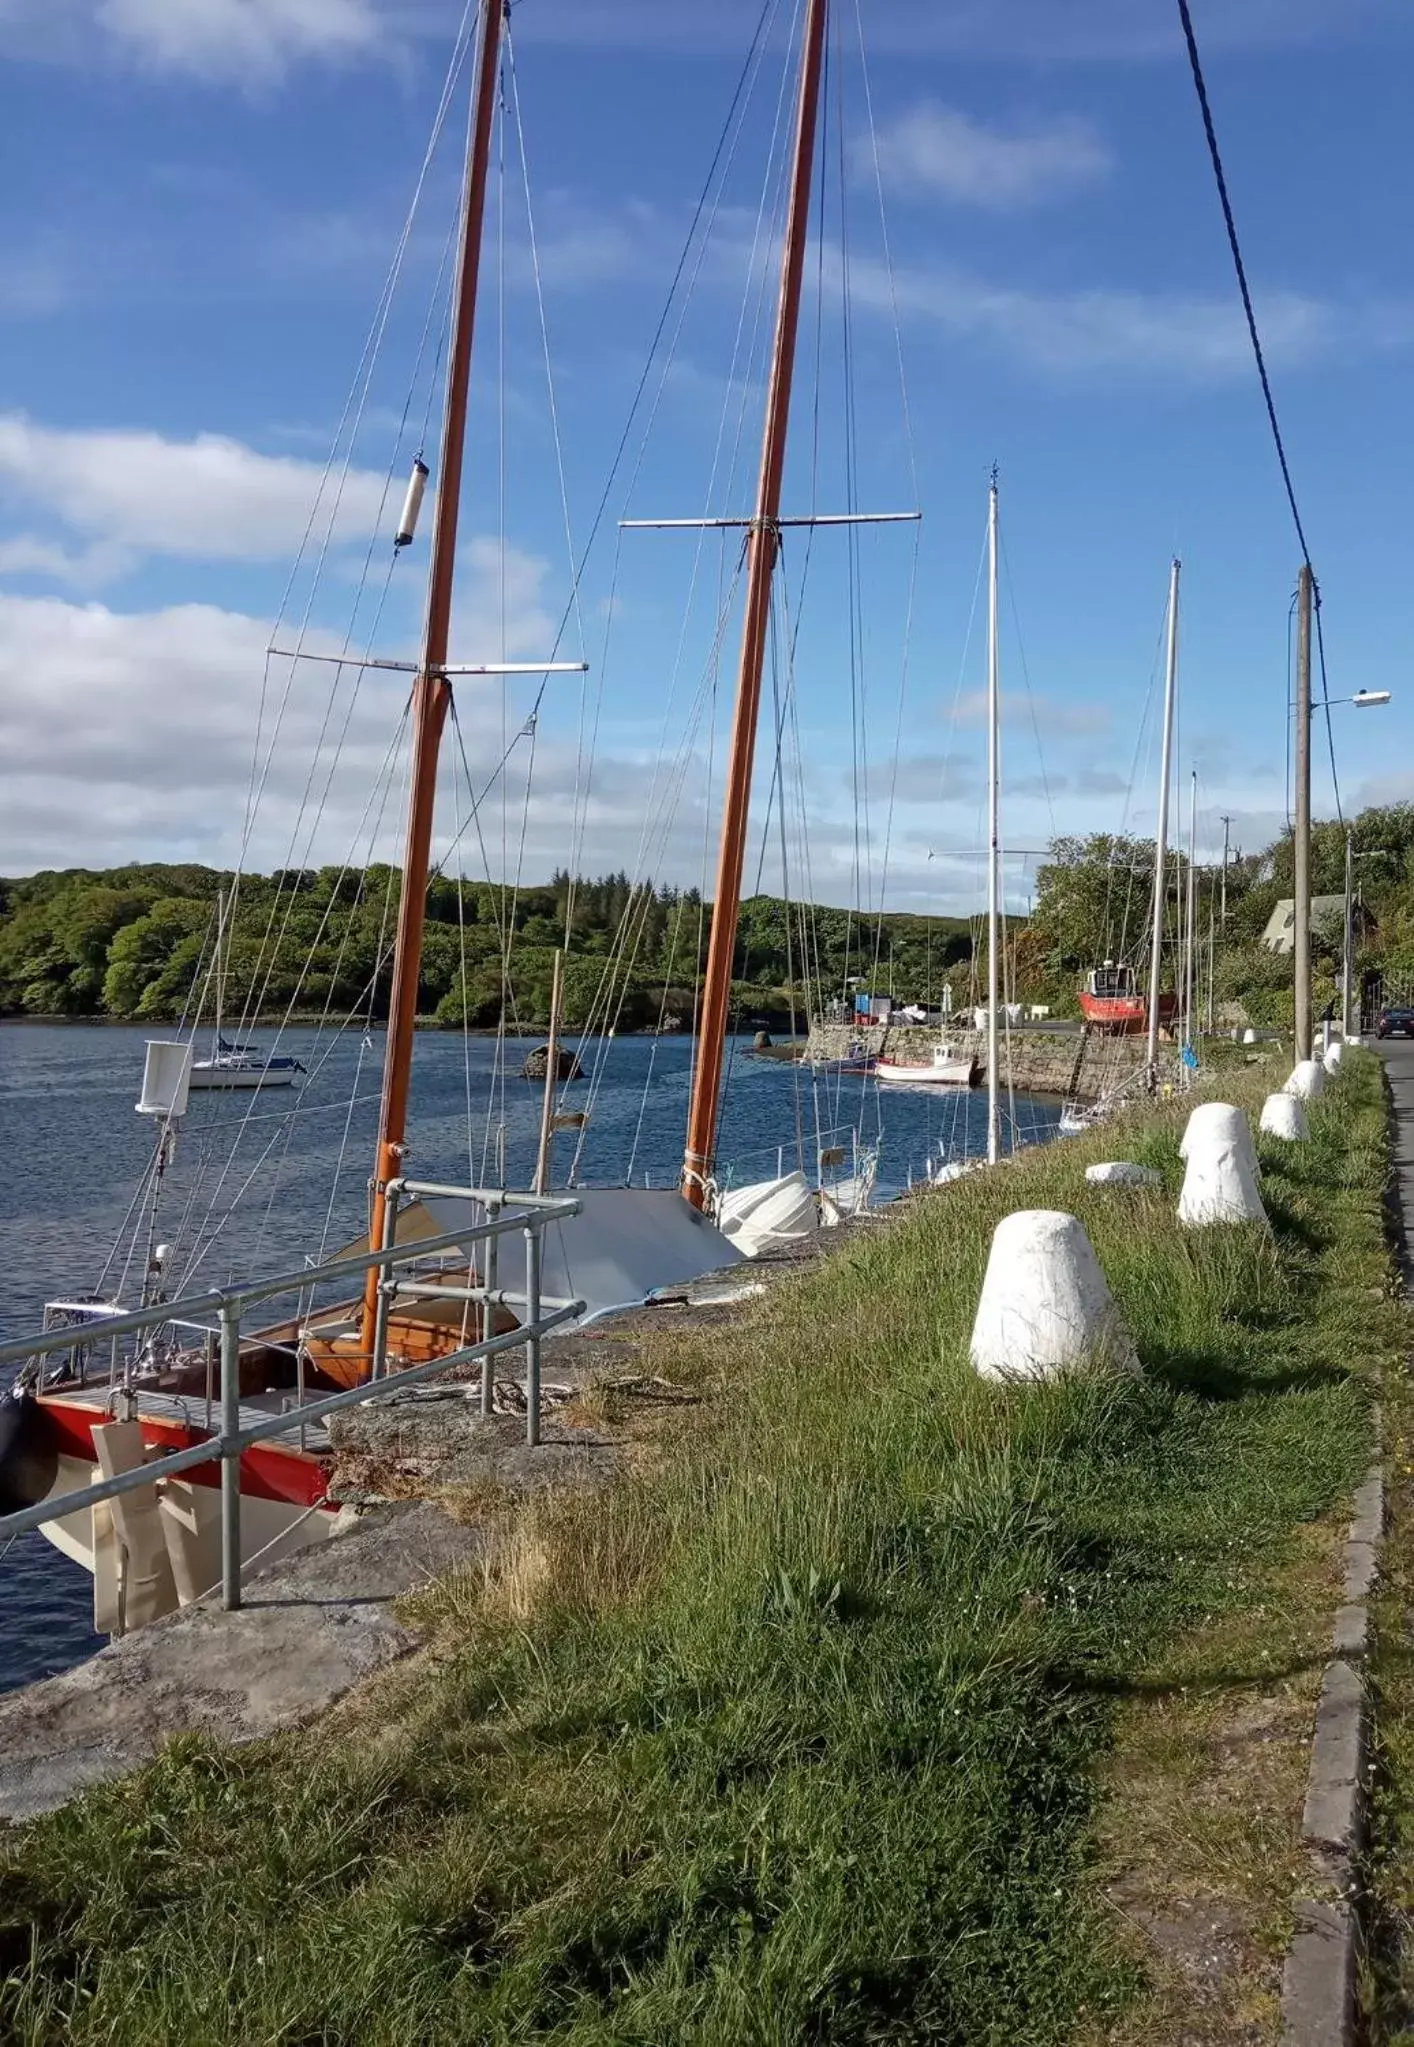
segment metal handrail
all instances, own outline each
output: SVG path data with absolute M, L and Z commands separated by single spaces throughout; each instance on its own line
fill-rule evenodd
M 219 1433 L 183 1450 L 171 1452 L 62 1496 L 0 1517 L 0 1539 L 19 1534 L 82 1509 L 203 1464 L 208 1464 L 319 1419 L 327 1414 L 395 1393 L 403 1387 L 503 1350 L 525 1347 L 531 1325 L 520 1325 L 514 1330 L 419 1365 L 312 1402 L 298 1409 L 238 1428 L 230 1439 Z M 538 1319 L 533 1332 L 540 1336 L 583 1312 L 584 1302 L 578 1299 Z
M 482 1412 L 490 1412 L 491 1361 L 504 1350 L 525 1348 L 527 1368 L 527 1442 L 539 1443 L 540 1341 L 545 1334 L 583 1314 L 585 1302 L 557 1297 L 551 1312 L 542 1313 L 540 1240 L 545 1227 L 581 1211 L 575 1197 L 522 1197 L 497 1190 L 423 1186 L 402 1182 L 399 1191 L 480 1199 L 491 1211 L 487 1223 L 327 1263 L 316 1268 L 101 1319 L 84 1326 L 82 1341 L 93 1342 L 173 1321 L 182 1311 L 197 1307 L 219 1311 L 221 1428 L 206 1440 L 0 1518 L 0 1538 L 16 1535 L 201 1465 L 221 1462 L 222 1605 L 229 1611 L 241 1606 L 240 1455 L 255 1444 L 298 1431 L 332 1413 L 383 1397 L 469 1362 L 482 1363 Z M 526 1247 L 525 1321 L 516 1328 L 390 1375 L 378 1375 L 378 1356 L 373 1357 L 369 1381 L 246 1425 L 240 1423 L 239 1367 L 241 1310 L 251 1303 L 336 1278 L 352 1278 L 381 1267 L 384 1292 L 396 1290 L 391 1271 L 446 1248 L 487 1242 L 489 1267 L 502 1235 L 519 1228 Z M 0 1347 L 0 1362 L 74 1348 L 74 1325 Z M 473 1290 L 489 1302 L 508 1298 L 495 1286 Z
M 83 1325 L 82 1341 L 92 1342 L 183 1319 L 194 1311 L 239 1307 L 338 1278 L 360 1278 L 372 1267 L 409 1263 L 443 1249 L 486 1241 L 516 1227 L 536 1227 L 577 1214 L 582 1204 L 567 1196 L 550 1203 L 516 1197 L 513 1212 L 502 1211 L 489 1222 L 346 1259 L 334 1260 L 238 1288 L 218 1288 Z M 0 1365 L 75 1347 L 75 1325 L 68 1325 L 33 1339 L 15 1339 L 0 1345 Z M 479 1190 L 441 1190 L 480 1200 L 490 1198 Z M 517 1212 L 522 1207 L 536 1218 L 532 1225 Z M 498 1192 L 494 1199 L 505 1205 L 510 1198 Z

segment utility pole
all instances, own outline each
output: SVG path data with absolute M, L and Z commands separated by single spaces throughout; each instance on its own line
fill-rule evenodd
M 1192 1049 L 1194 1038 L 1196 919 L 1196 812 L 1198 777 L 1194 766 L 1191 778 L 1189 845 L 1187 870 L 1184 963 L 1184 1041 L 1187 1048 Z
M 1215 963 L 1214 892 L 1210 874 L 1208 942 L 1208 981 L 1206 1015 L 1206 1027 L 1210 1037 L 1215 1031 Z
M 1222 819 L 1224 830 L 1221 888 L 1220 925 L 1225 935 L 1227 911 L 1227 890 L 1226 890 L 1229 855 L 1231 816 L 1224 813 Z
M 1310 764 L 1311 713 L 1311 646 L 1313 578 L 1309 563 L 1303 563 L 1299 572 L 1297 594 L 1294 874 L 1294 997 L 1295 1055 L 1297 1062 L 1309 1059 L 1312 1053 L 1310 918 L 1311 777 Z
M 1000 1155 L 999 1032 L 998 1004 L 1000 999 L 998 951 L 1000 730 L 999 713 L 999 511 L 997 474 L 994 467 L 989 490 L 988 507 L 988 853 L 987 1162 L 996 1163 Z

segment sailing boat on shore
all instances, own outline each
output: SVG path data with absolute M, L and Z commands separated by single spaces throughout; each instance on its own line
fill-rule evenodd
M 509 1306 L 469 1304 L 490 1287 L 473 1254 L 447 1246 L 476 1241 L 489 1212 L 516 1203 L 506 1189 L 451 1188 L 400 1197 L 408 1149 L 412 1054 L 430 875 L 438 754 L 457 676 L 582 671 L 584 663 L 452 664 L 449 639 L 482 230 L 505 14 L 503 0 L 482 0 L 461 216 L 423 643 L 417 663 L 372 662 L 411 670 L 411 762 L 368 1230 L 347 1250 L 377 1252 L 427 1241 L 438 1253 L 426 1272 L 400 1281 L 393 1305 L 372 1266 L 360 1296 L 332 1302 L 301 1301 L 296 1313 L 240 1338 L 237 1374 L 242 1414 L 292 1413 L 291 1436 L 253 1445 L 240 1456 L 243 1561 L 269 1560 L 327 1537 L 334 1523 L 330 1443 L 320 1430 L 295 1429 L 305 1398 L 451 1355 L 481 1336 L 517 1326 Z M 547 1230 L 547 1292 L 584 1300 L 589 1314 L 622 1307 L 797 1235 L 820 1220 L 817 1195 L 802 1171 L 722 1193 L 714 1178 L 723 1063 L 755 741 L 780 527 L 780 501 L 827 21 L 827 0 L 809 0 L 802 49 L 791 188 L 757 501 L 746 527 L 747 592 L 739 684 L 681 1189 L 577 1188 L 580 1212 Z M 34 1507 L 163 1450 L 190 1450 L 210 1439 L 217 1331 L 212 1323 L 172 1321 L 127 1343 L 95 1345 L 84 1332 L 125 1311 L 122 1297 L 79 1297 L 47 1303 L 44 1328 L 74 1331 L 64 1362 L 23 1373 L 0 1440 L 0 1501 Z M 126 1509 L 96 1507 L 44 1524 L 51 1541 L 94 1573 L 97 1627 L 133 1626 L 202 1595 L 214 1581 L 218 1466 L 200 1463 L 149 1499 L 130 1493 Z M 140 1307 L 166 1301 L 172 1249 L 158 1240 L 159 1199 L 195 1074 L 190 1041 L 151 1043 L 140 1110 L 155 1119 L 158 1143 L 142 1197 L 148 1209 Z M 399 523 L 396 546 L 412 544 L 429 469 L 418 456 Z M 218 1032 L 216 1059 L 249 1055 L 224 1048 Z
M 398 1202 L 407 1149 L 412 1053 L 430 871 L 438 750 L 457 674 L 583 672 L 583 662 L 454 665 L 449 647 L 482 233 L 506 12 L 503 0 L 481 0 L 448 350 L 440 461 L 422 648 L 417 663 L 376 662 L 374 666 L 412 669 L 411 759 L 369 1227 L 352 1252 L 433 1241 L 427 1266 L 404 1272 L 391 1306 L 374 1267 L 360 1296 L 330 1303 L 302 1299 L 294 1315 L 239 1337 L 237 1427 L 292 1410 L 291 1435 L 250 1445 L 240 1456 L 241 1562 L 268 1561 L 328 1538 L 339 1507 L 330 1494 L 332 1447 L 323 1429 L 298 1425 L 304 1399 L 454 1353 L 481 1337 L 517 1326 L 510 1309 L 468 1300 L 485 1278 L 454 1240 L 476 1241 L 490 1205 L 514 1208 L 514 1194 L 470 1188 Z M 135 1304 L 102 1291 L 46 1303 L 43 1330 L 74 1333 L 64 1352 L 39 1356 L 17 1378 L 0 1419 L 0 1509 L 41 1506 L 165 1451 L 191 1451 L 216 1434 L 213 1400 L 219 1334 L 213 1321 L 175 1319 L 127 1338 L 89 1335 Z M 43 1523 L 44 1534 L 94 1575 L 96 1628 L 119 1633 L 206 1594 L 217 1578 L 221 1467 L 211 1461 L 151 1488 Z M 673 1190 L 584 1190 L 572 1240 L 546 1244 L 545 1288 L 601 1312 L 731 1263 L 740 1254 Z M 159 1207 L 195 1073 L 191 1040 L 150 1042 L 139 1112 L 152 1117 L 158 1134 L 152 1164 L 129 1213 L 144 1212 L 140 1310 L 166 1301 L 175 1250 L 159 1240 Z M 418 456 L 399 523 L 396 548 L 412 544 L 429 468 Z M 253 1056 L 224 1043 L 219 1028 L 213 1062 Z

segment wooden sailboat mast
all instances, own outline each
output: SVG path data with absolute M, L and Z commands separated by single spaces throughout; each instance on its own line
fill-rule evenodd
M 439 746 L 452 694 L 446 669 L 483 224 L 505 0 L 482 0 L 475 102 L 464 177 L 461 231 L 421 664 L 413 685 L 411 781 L 389 1010 L 370 1228 L 370 1248 L 382 1248 L 386 1185 L 401 1173 L 422 952 Z M 379 1275 L 375 1267 L 366 1277 L 361 1348 L 371 1361 Z
M 1167 629 L 1167 645 L 1161 769 L 1156 830 L 1146 1057 L 1151 1074 L 1157 1064 L 1164 915 L 1166 904 L 1166 871 L 1173 732 L 1178 660 L 1180 562 L 1176 557 L 1171 564 Z
M 728 765 L 715 893 L 682 1176 L 683 1193 L 694 1206 L 704 1208 L 713 1164 L 759 707 L 770 614 L 772 577 L 779 549 L 780 498 L 808 230 L 811 188 L 829 0 L 809 0 L 803 40 L 791 186 L 756 506 L 746 540 L 747 592 L 741 658 Z
M 987 1162 L 996 1164 L 1000 1155 L 999 1003 L 1001 998 L 999 971 L 999 877 L 1000 855 L 999 808 L 1000 763 L 999 672 L 999 493 L 997 473 L 994 467 L 989 490 L 988 511 L 988 855 L 987 1124 Z

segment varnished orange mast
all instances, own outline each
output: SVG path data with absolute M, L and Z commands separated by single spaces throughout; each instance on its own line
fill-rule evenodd
M 736 941 L 750 793 L 775 563 L 778 555 L 781 488 L 804 267 L 828 6 L 826 0 L 810 0 L 804 32 L 791 189 L 756 508 L 747 535 L 747 591 L 744 630 L 726 785 L 718 867 L 682 1177 L 683 1194 L 695 1207 L 705 1208 L 715 1152 L 720 1089 Z
M 446 669 L 483 223 L 505 0 L 483 0 L 474 115 L 464 178 L 461 233 L 422 655 L 413 687 L 411 781 L 386 1041 L 376 1163 L 370 1217 L 370 1249 L 382 1248 L 387 1184 L 401 1175 L 422 952 L 439 748 L 451 695 Z M 376 1267 L 368 1273 L 364 1296 L 360 1347 L 365 1374 L 372 1366 L 379 1277 Z

